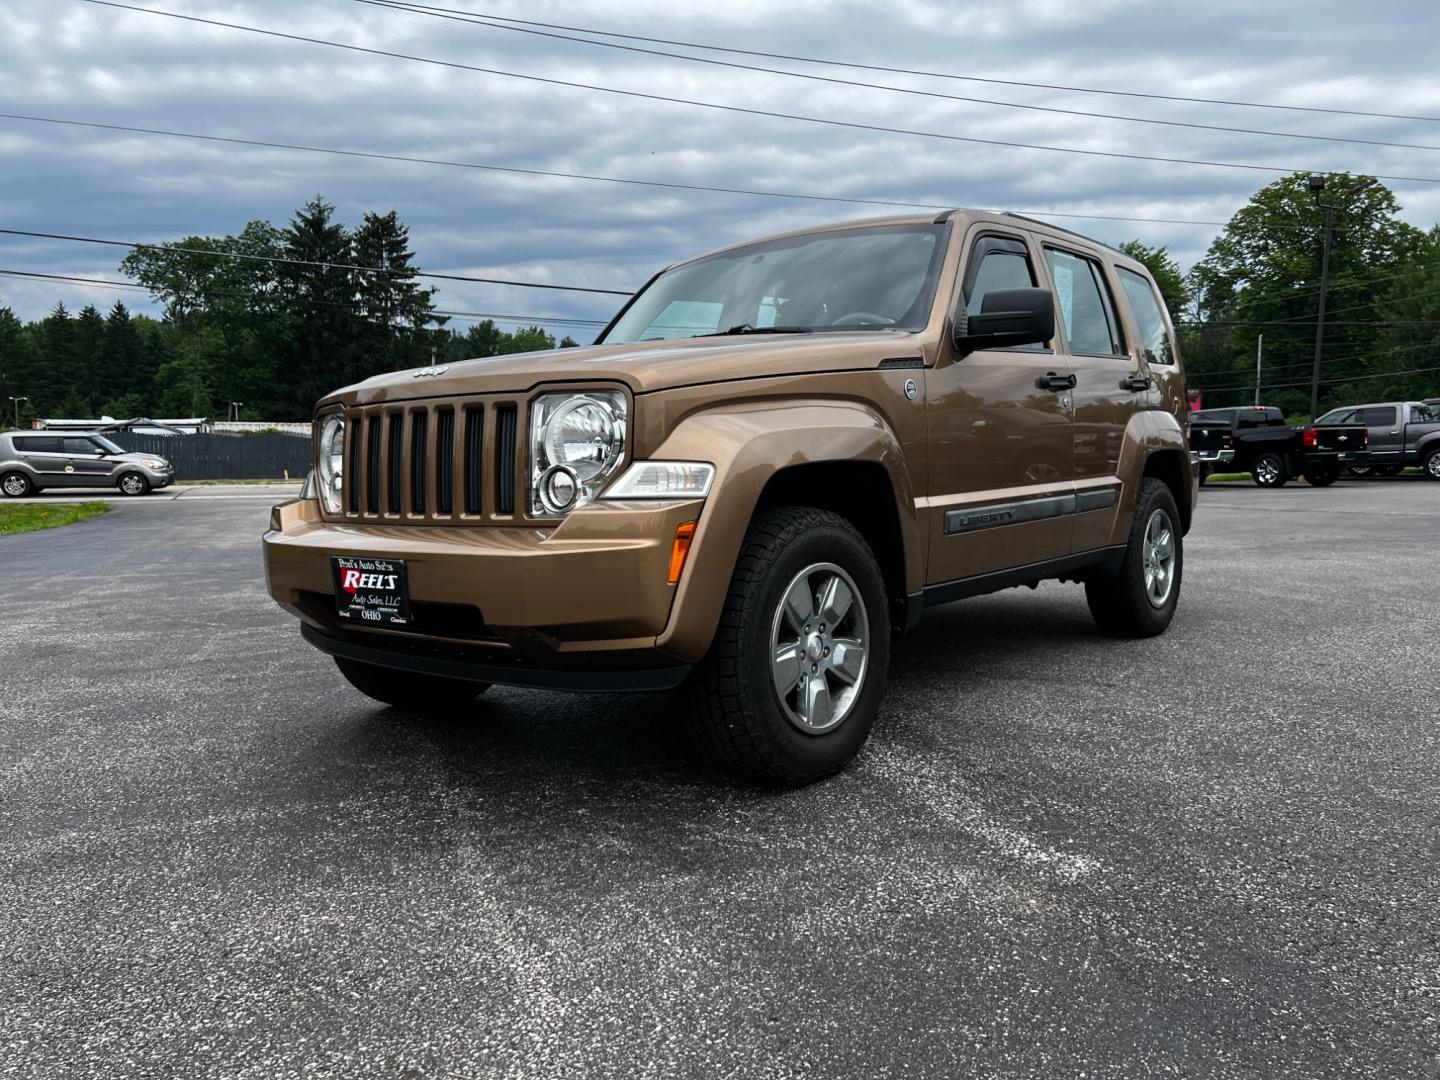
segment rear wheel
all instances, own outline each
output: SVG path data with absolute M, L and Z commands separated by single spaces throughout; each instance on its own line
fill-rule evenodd
M 1427 454 L 1423 461 L 1423 471 L 1427 479 L 1440 481 L 1440 447 L 1436 447 Z
M 16 498 L 24 497 L 38 492 L 27 474 L 16 471 L 5 473 L 0 479 L 0 489 L 7 497 Z
M 738 560 L 714 642 L 692 681 L 691 731 L 698 746 L 721 766 L 747 779 L 766 784 L 797 786 L 834 774 L 852 760 L 866 740 L 878 714 L 889 660 L 890 630 L 886 592 L 880 568 L 868 545 L 848 521 L 831 512 L 810 507 L 763 512 L 751 525 Z
M 1252 476 L 1255 483 L 1263 487 L 1280 487 L 1287 483 L 1290 478 L 1284 460 L 1279 454 L 1271 453 L 1265 453 L 1258 457 L 1252 469 Z
M 123 494 L 129 496 L 142 496 L 150 490 L 150 483 L 143 475 L 133 472 L 129 472 L 122 475 L 117 482 L 117 488 Z
M 336 666 L 347 681 L 363 694 L 382 703 L 421 712 L 442 711 L 465 705 L 489 688 L 491 684 L 408 672 L 370 664 L 341 657 L 335 657 Z
M 1176 609 L 1183 573 L 1183 547 L 1178 510 L 1169 488 L 1157 478 L 1144 479 L 1121 566 L 1116 575 L 1088 580 L 1085 585 L 1087 601 L 1096 625 L 1109 636 L 1136 638 L 1153 636 L 1162 633 L 1169 625 Z
M 1340 473 L 1339 467 L 1331 465 L 1310 467 L 1302 474 L 1310 486 L 1321 487 L 1328 486 L 1336 482 Z

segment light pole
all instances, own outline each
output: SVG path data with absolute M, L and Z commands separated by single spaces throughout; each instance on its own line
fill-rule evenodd
M 9 400 L 13 403 L 15 412 L 15 428 L 17 431 L 20 427 L 20 402 L 28 402 L 30 399 L 26 396 L 10 396 Z
M 234 415 L 233 418 L 237 423 L 239 420 L 239 412 L 244 403 L 240 401 L 231 401 L 229 404 Z
M 1309 187 L 1317 205 L 1325 211 L 1320 284 L 1312 376 L 1311 399 L 1311 422 L 1318 418 L 1318 400 L 1328 282 L 1329 262 L 1334 215 L 1340 206 L 1319 201 L 1327 183 L 1325 176 L 1320 174 L 1312 174 L 1309 179 Z M 1376 183 L 1376 178 L 1371 178 L 1347 191 L 1348 195 L 1355 195 Z

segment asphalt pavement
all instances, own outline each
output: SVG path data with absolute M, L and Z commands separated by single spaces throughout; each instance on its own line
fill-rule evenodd
M 1254 1077 L 1440 1077 L 1440 583 L 1440 483 L 1345 480 L 1328 489 L 1209 486 L 1190 537 L 1178 619 L 1163 638 L 1121 643 L 1097 635 L 1076 586 L 1010 591 L 932 611 L 898 650 L 883 716 L 863 756 L 841 777 L 798 792 L 753 791 L 694 763 L 678 725 L 679 698 L 579 696 L 496 688 L 470 714 L 439 722 L 374 704 L 349 688 L 264 594 L 258 544 L 267 511 L 258 499 L 121 500 L 109 514 L 58 530 L 1 539 L 0 659 L 0 1077 Z

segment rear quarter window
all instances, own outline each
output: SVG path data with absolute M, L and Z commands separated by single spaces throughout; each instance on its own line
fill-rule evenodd
M 1140 343 L 1148 362 L 1152 364 L 1171 365 L 1176 361 L 1164 314 L 1152 284 L 1147 277 L 1123 267 L 1116 267 L 1123 290 L 1140 331 Z

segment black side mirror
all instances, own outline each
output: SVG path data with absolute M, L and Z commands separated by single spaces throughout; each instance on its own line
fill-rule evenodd
M 980 313 L 954 319 L 954 342 L 956 349 L 962 352 L 1046 342 L 1053 338 L 1055 325 L 1054 299 L 1050 291 L 1041 287 L 989 291 L 983 298 Z

